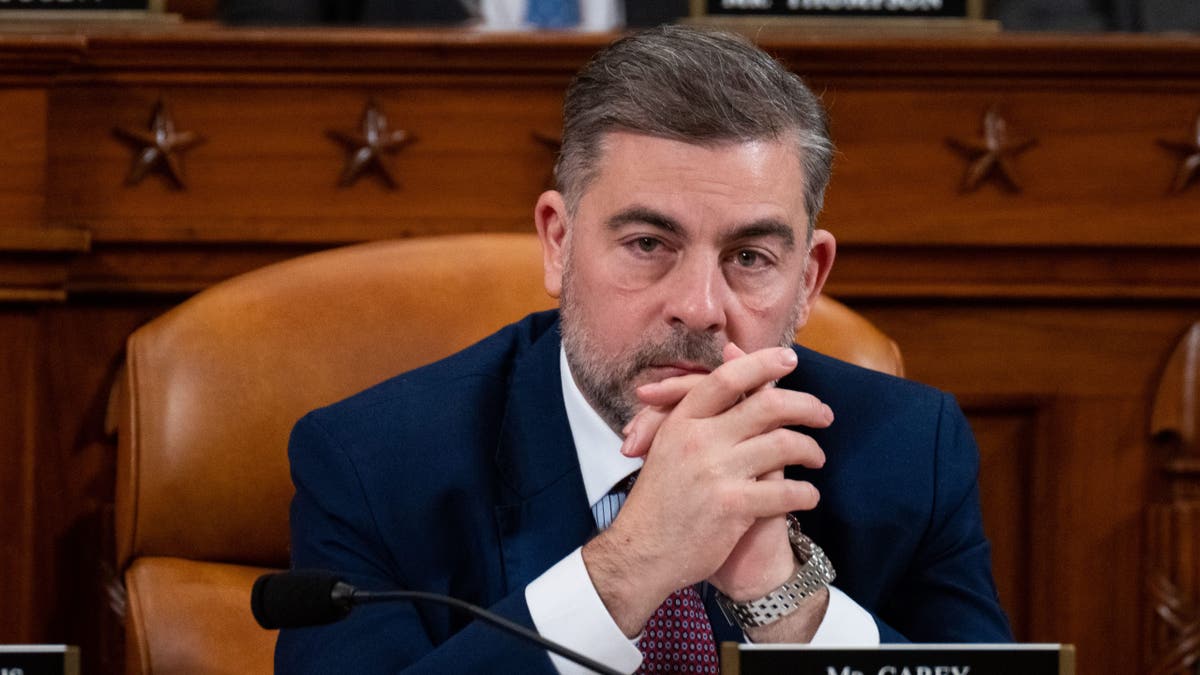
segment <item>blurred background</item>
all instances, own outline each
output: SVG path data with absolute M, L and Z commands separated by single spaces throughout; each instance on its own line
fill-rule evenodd
M 523 25 L 525 0 L 317 0 L 222 0 L 219 9 L 221 19 L 229 23 L 288 24 L 307 23 L 406 24 L 444 25 L 478 22 L 498 28 L 513 28 Z M 1195 0 L 987 0 L 985 4 L 986 17 L 999 21 L 1004 30 L 1093 32 L 1114 31 L 1151 32 L 1200 30 L 1200 3 Z M 677 19 L 688 14 L 688 0 L 582 0 L 582 13 L 596 16 L 588 28 L 609 29 L 618 25 L 647 26 Z M 195 3 L 199 12 L 203 3 Z

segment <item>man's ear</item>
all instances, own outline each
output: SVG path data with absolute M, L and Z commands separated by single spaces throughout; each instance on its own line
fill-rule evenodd
M 535 223 L 543 251 L 544 279 L 544 286 L 549 295 L 557 299 L 561 296 L 566 238 L 568 232 L 567 213 L 563 196 L 557 191 L 551 190 L 542 193 L 535 206 Z
M 822 290 L 830 272 L 836 255 L 836 241 L 830 232 L 818 229 L 814 231 L 805 272 L 802 291 L 803 299 L 796 326 L 797 330 L 807 323 L 810 313 Z

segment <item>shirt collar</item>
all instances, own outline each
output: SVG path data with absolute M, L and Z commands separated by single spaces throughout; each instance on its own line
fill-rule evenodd
M 587 401 L 578 387 L 570 370 L 564 349 L 560 347 L 560 371 L 564 402 L 589 505 L 594 506 L 619 482 L 642 466 L 643 459 L 626 457 L 620 453 L 622 438 L 615 433 Z

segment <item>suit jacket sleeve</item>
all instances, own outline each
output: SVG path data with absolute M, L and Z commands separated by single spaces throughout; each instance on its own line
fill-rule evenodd
M 387 603 L 356 608 L 347 619 L 325 626 L 281 631 L 274 656 L 277 673 L 323 673 L 468 672 L 554 672 L 546 653 L 492 627 L 435 606 L 417 606 L 406 603 Z M 292 566 L 297 569 L 322 569 L 336 572 L 348 582 L 360 588 L 378 590 L 409 587 L 402 577 L 404 566 L 394 549 L 385 545 L 378 518 L 365 494 L 360 468 L 311 415 L 298 422 L 291 436 L 289 453 L 296 492 L 291 508 Z M 534 628 L 521 587 L 494 601 L 488 609 L 520 624 Z M 421 559 L 420 542 L 409 541 L 414 559 Z M 430 516 L 414 512 L 413 518 Z
M 876 615 L 882 642 L 1007 642 L 1012 640 L 1007 618 L 1000 607 L 991 571 L 990 546 L 984 534 L 978 487 L 979 453 L 967 421 L 951 395 L 943 394 L 937 427 L 932 482 L 934 489 L 931 517 L 911 563 L 891 597 Z

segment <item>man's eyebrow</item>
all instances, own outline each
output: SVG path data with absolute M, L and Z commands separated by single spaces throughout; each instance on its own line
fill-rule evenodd
M 615 230 L 625 225 L 637 223 L 649 225 L 673 234 L 679 234 L 683 231 L 677 221 L 662 213 L 649 208 L 638 206 L 633 206 L 614 215 L 607 220 L 607 225 L 610 230 Z
M 755 221 L 736 228 L 725 237 L 730 243 L 752 239 L 771 237 L 778 237 L 789 251 L 795 247 L 795 235 L 792 227 L 783 221 L 769 218 Z
M 735 228 L 724 237 L 727 243 L 731 243 L 753 239 L 771 237 L 779 238 L 788 250 L 795 248 L 795 235 L 792 227 L 785 222 L 772 218 L 764 218 Z M 609 230 L 615 230 L 627 224 L 644 224 L 677 235 L 686 234 L 678 222 L 667 215 L 653 209 L 641 206 L 633 206 L 622 211 L 609 218 L 606 223 Z

